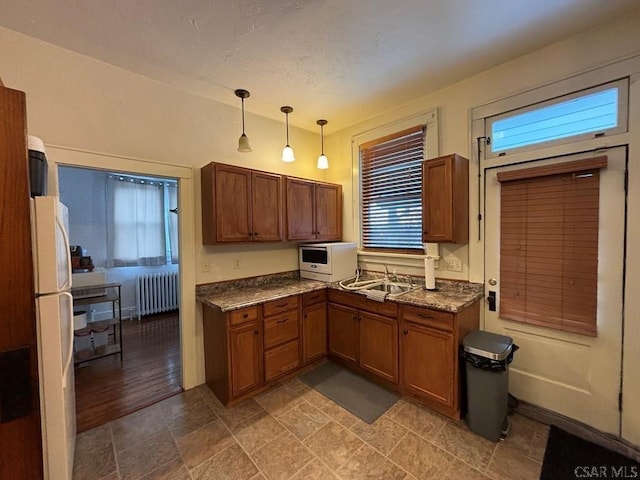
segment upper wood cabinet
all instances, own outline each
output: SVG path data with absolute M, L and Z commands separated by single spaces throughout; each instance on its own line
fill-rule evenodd
M 286 238 L 290 241 L 319 240 L 329 241 L 342 239 L 342 189 L 341 185 L 318 182 L 302 179 L 286 177 Z
M 467 243 L 469 235 L 469 174 L 468 159 L 455 154 L 423 161 L 422 180 L 423 189 L 422 198 L 423 207 L 422 214 L 423 231 L 422 238 L 423 242 L 434 242 Z
M 283 202 L 282 179 L 280 175 L 223 164 L 210 163 L 201 169 L 202 197 L 202 220 L 203 244 L 210 244 L 236 242 L 270 242 L 282 240 L 282 216 Z

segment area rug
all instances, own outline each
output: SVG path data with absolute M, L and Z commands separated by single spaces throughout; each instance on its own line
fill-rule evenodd
M 366 423 L 371 424 L 397 401 L 400 396 L 332 362 L 327 362 L 300 376 L 299 378 L 322 394 L 358 417 Z
M 640 464 L 631 459 L 573 435 L 552 425 L 550 429 L 544 459 L 540 480 L 561 480 L 585 478 L 614 479 L 640 478 Z

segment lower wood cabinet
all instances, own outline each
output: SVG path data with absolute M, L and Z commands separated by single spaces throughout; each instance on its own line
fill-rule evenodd
M 262 370 L 261 327 L 259 321 L 252 321 L 244 324 L 232 327 L 229 332 L 229 344 L 231 367 L 231 392 L 234 397 L 250 391 L 258 387 L 262 382 Z
M 398 347 L 398 323 L 396 319 L 365 312 L 359 312 L 359 329 L 360 354 L 359 363 L 361 367 L 393 383 L 398 383 L 399 376 Z
M 263 384 L 263 329 L 258 307 L 254 306 L 226 313 L 217 308 L 210 307 L 205 305 L 203 309 L 203 321 L 205 356 L 205 370 L 206 382 L 222 403 L 226 405 L 233 399 L 245 395 L 258 388 Z
M 401 349 L 402 353 L 401 363 L 403 367 L 403 386 L 409 391 L 414 394 L 427 397 L 448 407 L 453 406 L 454 384 L 455 348 L 452 334 L 408 322 L 404 322 L 401 338 L 402 345 Z
M 283 375 L 296 368 L 300 365 L 299 344 L 299 296 L 296 295 L 262 304 L 262 311 L 264 331 L 264 379 L 268 382 Z
M 400 333 L 401 386 L 404 392 L 418 398 L 435 410 L 456 419 L 460 418 L 461 389 L 460 382 L 460 362 L 458 353 L 459 345 L 466 334 L 472 330 L 479 328 L 479 301 L 459 313 L 443 312 L 406 305 L 402 306 L 400 312 Z
M 333 359 L 403 394 L 415 397 L 433 409 L 454 419 L 460 419 L 460 363 L 458 349 L 463 337 L 469 332 L 479 327 L 479 301 L 457 313 L 444 312 L 393 302 L 375 302 L 359 294 L 329 289 L 289 297 L 226 313 L 217 308 L 203 306 L 206 382 L 223 404 L 227 405 L 267 388 L 268 384 L 296 371 L 300 367 L 321 359 L 328 354 Z
M 306 364 L 323 357 L 327 355 L 327 321 L 326 290 L 320 290 L 302 295 L 302 339 L 301 343 L 302 349 L 302 363 Z
M 332 303 L 328 304 L 328 350 L 329 354 L 355 364 L 358 364 L 359 354 L 359 338 L 358 311 L 352 308 Z
M 396 304 L 388 302 L 382 303 L 371 301 L 358 294 L 330 291 L 328 308 L 329 354 L 364 369 L 396 385 L 399 380 L 398 337 L 398 326 L 396 316 L 397 308 Z M 384 316 L 374 312 L 382 311 L 393 316 Z

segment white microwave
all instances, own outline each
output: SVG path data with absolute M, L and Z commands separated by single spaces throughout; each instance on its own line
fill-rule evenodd
M 307 244 L 299 246 L 299 261 L 300 277 L 328 282 L 336 282 L 354 276 L 356 272 L 357 262 L 356 243 L 336 242 L 334 243 L 327 243 Z

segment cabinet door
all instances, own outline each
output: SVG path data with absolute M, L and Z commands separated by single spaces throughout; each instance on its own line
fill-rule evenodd
M 396 320 L 386 317 L 361 311 L 360 314 L 360 366 L 393 383 L 398 383 L 398 324 Z
M 251 217 L 250 212 L 251 194 L 251 170 L 227 165 L 215 164 L 215 208 L 216 242 L 246 242 L 252 239 Z
M 231 373 L 231 382 L 232 398 L 258 387 L 261 383 L 262 359 L 262 350 L 261 346 L 262 342 L 259 322 L 252 322 L 231 328 L 229 333 L 230 337 Z
M 453 406 L 454 400 L 454 388 L 455 348 L 452 334 L 408 322 L 402 322 L 401 349 L 402 381 L 405 388 L 415 394 L 428 397 L 446 406 Z
M 252 199 L 252 237 L 253 241 L 282 241 L 282 212 L 283 208 L 282 195 L 282 178 L 280 175 L 261 172 L 253 172 L 252 177 L 252 187 L 251 191 Z
M 340 185 L 317 183 L 315 191 L 316 213 L 316 238 L 319 240 L 342 240 L 342 188 Z
M 311 181 L 307 181 L 299 179 L 286 178 L 286 218 L 287 240 L 315 240 L 314 188 L 315 190 L 315 183 Z
M 358 363 L 359 336 L 358 319 L 358 314 L 357 310 L 339 305 L 333 304 L 328 304 L 328 347 L 329 353 L 343 359 L 354 363 Z
M 468 160 L 457 155 L 449 155 L 423 162 L 423 192 L 422 196 L 423 206 L 423 242 L 437 242 L 468 243 Z
M 302 339 L 303 363 L 308 363 L 313 360 L 325 356 L 327 352 L 327 335 L 326 304 L 323 302 L 308 306 L 303 309 L 302 324 Z

